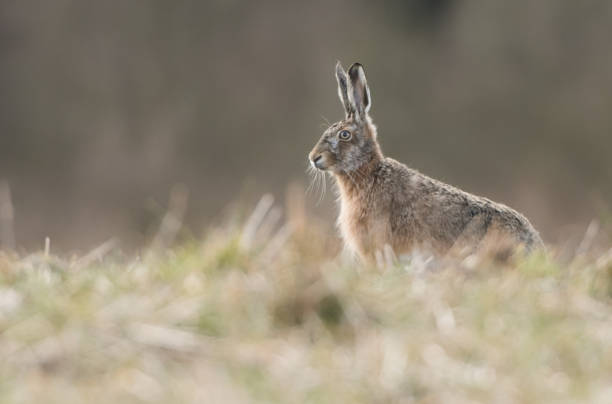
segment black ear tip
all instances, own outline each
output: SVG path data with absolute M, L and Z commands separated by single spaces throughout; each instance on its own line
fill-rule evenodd
M 356 62 L 351 65 L 348 72 L 350 74 L 348 75 L 355 79 L 358 75 L 359 69 L 363 70 L 365 74 L 365 72 L 361 63 Z

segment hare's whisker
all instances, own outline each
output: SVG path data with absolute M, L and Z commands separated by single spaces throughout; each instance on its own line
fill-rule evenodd
M 326 174 L 323 172 L 321 176 L 321 189 L 318 203 L 320 204 L 324 198 L 326 194 Z
M 316 204 L 320 204 L 323 199 L 323 195 L 325 194 L 325 173 L 321 172 L 320 173 L 319 179 L 320 177 L 319 184 L 319 199 Z
M 310 165 L 307 170 L 311 177 L 311 180 L 306 192 L 308 194 L 310 194 L 314 189 L 317 177 L 317 173 Z

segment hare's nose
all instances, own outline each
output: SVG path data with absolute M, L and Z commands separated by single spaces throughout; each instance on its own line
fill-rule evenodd
M 323 168 L 319 165 L 322 163 L 322 155 L 318 155 L 311 158 L 311 162 L 313 166 L 320 169 Z

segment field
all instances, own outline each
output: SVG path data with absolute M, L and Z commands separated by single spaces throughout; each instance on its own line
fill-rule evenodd
M 0 403 L 509 403 L 612 403 L 612 252 L 593 254 L 586 240 L 577 253 L 563 259 L 554 253 L 507 261 L 485 256 L 469 256 L 459 260 L 431 261 L 417 255 L 399 263 L 390 256 L 374 268 L 358 264 L 343 255 L 333 229 L 304 214 L 299 202 L 290 203 L 284 220 L 266 196 L 253 212 L 210 229 L 202 240 L 175 240 L 179 231 L 170 211 L 151 247 L 136 255 L 124 253 L 111 241 L 79 257 L 58 257 L 49 248 L 33 254 L 0 253 Z

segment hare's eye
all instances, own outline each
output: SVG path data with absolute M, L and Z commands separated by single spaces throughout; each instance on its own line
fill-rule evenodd
M 346 130 L 343 130 L 338 133 L 338 136 L 341 141 L 342 140 L 346 141 L 350 140 L 352 135 L 351 134 L 350 132 Z

